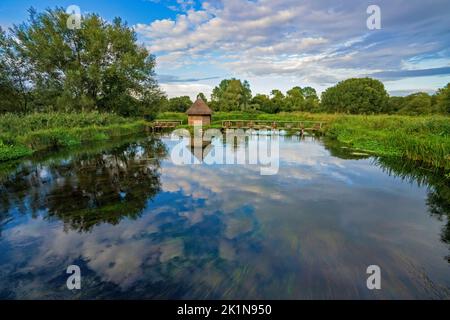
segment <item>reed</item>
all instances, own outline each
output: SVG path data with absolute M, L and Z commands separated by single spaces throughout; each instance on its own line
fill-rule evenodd
M 115 137 L 128 135 L 139 132 L 143 132 L 146 125 L 144 120 L 125 118 L 111 114 L 92 112 L 90 113 L 50 113 L 32 114 L 24 116 L 9 114 L 0 116 L 0 161 L 5 161 L 19 158 L 30 155 L 37 151 L 53 148 L 67 147 L 80 144 L 86 141 L 93 141 L 104 140 Z

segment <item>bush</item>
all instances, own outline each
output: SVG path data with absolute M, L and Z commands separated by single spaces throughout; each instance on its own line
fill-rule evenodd
M 334 112 L 356 114 L 370 114 L 383 112 L 386 108 L 388 101 L 388 95 L 384 87 L 383 83 L 377 80 L 369 78 L 354 78 L 339 82 L 336 86 L 328 88 L 322 95 L 322 108 L 327 112 Z

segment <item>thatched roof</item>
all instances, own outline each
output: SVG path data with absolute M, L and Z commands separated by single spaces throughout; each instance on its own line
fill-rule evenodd
M 195 102 L 186 112 L 189 115 L 212 115 L 212 111 L 204 101 L 200 98 L 198 98 Z

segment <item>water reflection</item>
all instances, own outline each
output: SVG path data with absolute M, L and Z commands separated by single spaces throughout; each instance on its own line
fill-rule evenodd
M 10 208 L 15 206 L 18 211 L 24 214 L 28 213 L 35 217 L 42 213 L 47 220 L 58 219 L 63 221 L 65 228 L 81 231 L 90 231 L 93 226 L 102 223 L 118 224 L 124 217 L 135 218 L 139 217 L 146 205 L 160 190 L 160 183 L 159 174 L 160 160 L 166 156 L 166 150 L 164 144 L 158 139 L 151 138 L 142 140 L 138 143 L 125 144 L 114 148 L 108 152 L 92 153 L 83 153 L 69 160 L 54 161 L 49 164 L 25 164 L 15 173 L 4 176 L 1 180 L 0 212 L 2 213 L 1 220 L 6 220 L 9 216 Z
M 386 172 L 410 183 L 416 183 L 427 188 L 427 196 L 426 205 L 427 203 L 429 213 L 440 221 L 444 221 L 447 223 L 442 227 L 441 240 L 450 246 L 450 179 L 446 179 L 444 171 L 427 167 L 422 167 L 417 163 L 405 160 L 401 161 L 395 158 L 379 158 L 374 162 Z M 446 256 L 446 260 L 450 263 L 450 255 Z
M 448 255 L 448 239 L 449 187 L 442 175 L 389 159 L 375 159 L 330 142 L 293 136 L 281 138 L 279 175 L 261 177 L 258 166 L 244 165 L 174 165 L 167 156 L 176 143 L 167 138 L 145 137 L 42 156 L 23 162 L 16 168 L 0 170 L 1 205 L 0 272 L 0 298 L 177 298 L 295 299 L 300 298 L 448 298 L 450 282 L 448 263 L 442 258 Z M 65 288 L 65 267 L 76 263 L 82 268 L 83 290 L 71 292 Z M 366 289 L 366 266 L 377 263 L 383 270 L 383 291 L 375 292 Z M 430 219 L 427 210 L 435 217 Z

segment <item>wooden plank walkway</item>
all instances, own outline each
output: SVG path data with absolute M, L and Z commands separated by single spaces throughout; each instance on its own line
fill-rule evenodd
M 317 121 L 281 121 L 259 120 L 223 120 L 222 123 L 222 127 L 226 129 L 260 129 L 283 130 L 294 130 L 313 131 L 317 131 L 321 130 L 325 122 Z
M 181 120 L 168 120 L 162 119 L 164 120 L 156 120 L 152 122 L 150 127 L 151 127 L 153 131 L 161 130 L 166 129 L 173 129 L 177 127 L 178 126 L 183 124 L 183 121 Z
M 320 131 L 326 122 L 318 121 L 282 121 L 260 120 L 222 120 L 222 129 L 253 129 L 257 130 L 261 129 L 272 130 L 287 130 Z M 152 129 L 152 131 L 157 131 L 167 129 L 173 129 L 178 126 L 184 124 L 182 120 L 161 119 L 153 121 L 150 126 Z

